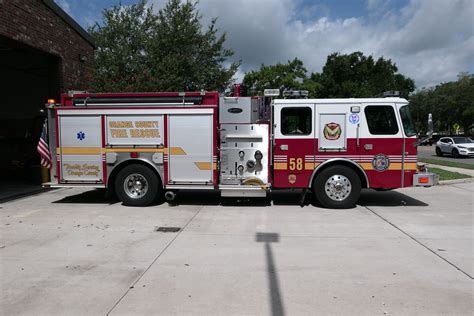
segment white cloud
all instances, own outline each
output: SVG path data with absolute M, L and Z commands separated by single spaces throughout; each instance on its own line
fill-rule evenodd
M 472 21 L 474 14 L 474 2 L 470 0 L 435 0 L 429 1 L 413 0 L 400 10 L 381 10 L 389 7 L 389 0 L 367 0 L 368 15 L 374 13 L 377 18 L 356 16 L 344 19 L 327 18 L 328 8 L 315 6 L 311 8 L 313 16 L 318 16 L 317 10 L 321 10 L 321 18 L 311 20 L 299 11 L 299 3 L 289 0 L 200 0 L 198 5 L 206 24 L 214 17 L 218 17 L 218 28 L 227 33 L 226 46 L 235 50 L 235 58 L 243 61 L 239 79 L 243 72 L 258 68 L 261 63 L 270 64 L 286 61 L 295 57 L 301 58 L 309 71 L 321 71 L 329 54 L 333 52 L 348 53 L 355 51 L 361 51 L 366 55 L 389 58 L 396 63 L 401 73 L 414 79 L 418 87 L 426 86 L 456 79 L 458 73 L 464 71 L 474 71 L 474 25 Z M 164 0 L 154 0 L 155 8 L 163 6 Z

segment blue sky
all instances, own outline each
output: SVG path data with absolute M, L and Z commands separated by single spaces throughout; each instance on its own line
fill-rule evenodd
M 199 0 L 198 7 L 203 16 L 202 24 L 206 24 L 214 17 L 218 17 L 218 29 L 227 33 L 226 46 L 233 49 L 235 53 L 234 59 L 243 61 L 236 80 L 240 80 L 246 71 L 258 68 L 262 63 L 271 64 L 278 62 L 285 62 L 296 57 L 302 59 L 308 71 L 321 71 L 328 55 L 333 52 L 348 53 L 355 51 L 361 51 L 366 55 L 389 58 L 396 63 L 401 73 L 414 79 L 418 88 L 453 80 L 463 71 L 474 72 L 474 1 L 470 0 Z M 97 22 L 101 22 L 101 11 L 114 5 L 131 5 L 138 0 L 54 0 L 85 29 Z M 166 0 L 147 0 L 157 10 L 163 6 Z
M 328 17 L 334 19 L 344 19 L 356 16 L 370 20 L 371 16 L 371 12 L 368 8 L 370 1 L 364 0 L 322 0 L 318 1 L 310 0 L 293 1 L 297 4 L 296 18 L 306 21 L 313 19 L 318 19 L 322 17 Z M 96 22 L 101 22 L 101 13 L 103 9 L 109 8 L 115 5 L 129 5 L 138 2 L 137 0 L 97 0 L 93 1 L 87 0 L 54 0 L 59 5 L 68 13 L 75 18 L 76 21 L 86 29 Z M 408 3 L 408 0 L 389 1 L 379 9 L 388 10 L 398 10 Z M 154 2 L 149 0 L 150 4 Z

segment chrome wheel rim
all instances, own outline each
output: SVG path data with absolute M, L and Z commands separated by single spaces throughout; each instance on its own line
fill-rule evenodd
M 346 177 L 342 175 L 334 175 L 329 177 L 325 184 L 325 192 L 328 197 L 332 200 L 337 201 L 342 201 L 346 199 L 350 195 L 352 188 L 350 180 Z
M 128 196 L 133 199 L 138 199 L 142 197 L 147 193 L 148 189 L 148 183 L 146 179 L 143 175 L 135 173 L 131 174 L 126 177 L 123 184 L 124 190 L 127 195 Z

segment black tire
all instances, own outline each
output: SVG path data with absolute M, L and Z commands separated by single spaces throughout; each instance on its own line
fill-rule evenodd
M 145 166 L 137 164 L 125 166 L 118 174 L 115 181 L 115 192 L 120 201 L 122 201 L 124 205 L 131 206 L 147 206 L 154 202 L 161 190 L 159 178 L 157 176 L 151 169 Z M 135 185 L 132 184 L 135 180 Z
M 443 156 L 441 149 L 438 147 L 436 147 L 435 152 L 437 156 Z
M 313 192 L 316 198 L 323 207 L 338 209 L 344 209 L 353 207 L 359 198 L 361 190 L 361 180 L 354 170 L 345 166 L 332 166 L 320 172 L 313 183 Z M 338 184 L 340 189 L 337 188 Z
M 460 158 L 460 156 L 458 151 L 455 147 L 452 151 L 452 157 L 455 158 Z

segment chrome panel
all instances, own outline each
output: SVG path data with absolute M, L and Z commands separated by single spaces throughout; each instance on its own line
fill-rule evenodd
M 413 175 L 413 186 L 419 186 L 428 187 L 433 186 L 438 184 L 439 180 L 439 175 L 432 173 L 426 172 L 428 173 L 418 173 Z M 420 178 L 426 178 L 429 180 L 425 183 L 420 183 Z
M 249 97 L 221 97 L 219 103 L 219 120 L 221 124 L 232 123 L 242 123 L 246 124 L 255 123 L 257 120 L 259 115 L 258 110 L 259 103 Z
M 221 184 L 228 185 L 238 185 L 247 186 L 244 182 L 263 185 L 268 183 L 269 149 L 269 128 L 268 124 L 222 124 L 221 129 L 220 174 Z M 262 154 L 262 159 L 256 159 L 259 155 L 258 151 Z
M 225 185 L 221 185 L 220 187 L 219 185 L 220 192 L 222 197 L 266 197 L 267 194 L 267 190 L 259 187 L 251 187 L 239 186 Z

